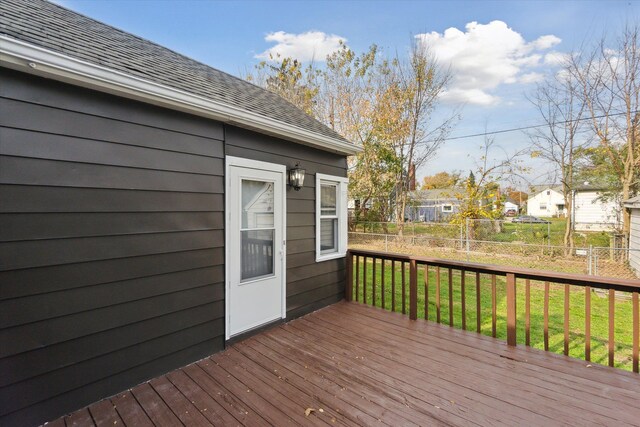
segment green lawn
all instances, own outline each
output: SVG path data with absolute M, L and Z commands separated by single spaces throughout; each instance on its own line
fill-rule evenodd
M 630 300 L 616 300 L 615 309 L 615 367 L 627 370 L 632 370 L 632 304 Z M 608 299 L 591 292 L 591 359 L 593 363 L 608 364 Z M 570 341 L 569 356 L 584 359 L 585 293 L 584 288 L 572 286 L 569 299 L 570 313 Z M 549 302 L 549 351 L 561 354 L 564 349 L 564 285 L 551 285 Z M 543 330 L 544 287 L 542 283 L 532 282 L 530 291 L 531 303 L 531 347 L 544 349 Z M 492 336 L 491 279 L 488 275 L 481 275 L 480 302 L 481 334 Z M 496 303 L 497 308 L 496 325 L 497 338 L 506 340 L 506 290 L 504 278 L 496 277 Z M 467 273 L 465 281 L 466 330 L 476 330 L 476 294 L 474 273 Z M 525 344 L 525 288 L 524 281 L 517 281 L 517 344 Z M 461 299 L 461 279 L 460 272 L 454 270 L 452 274 L 453 291 L 453 318 L 455 328 L 462 328 Z M 441 269 L 441 323 L 449 324 L 449 312 L 448 269 Z M 435 267 L 429 267 L 429 289 L 428 320 L 436 321 L 436 282 Z M 421 266 L 419 270 L 418 285 L 418 318 L 425 318 L 425 297 L 424 270 Z M 391 263 L 387 262 L 385 268 L 385 309 L 391 310 L 392 299 L 391 284 Z M 395 311 L 402 312 L 401 267 L 396 263 L 396 287 L 395 291 L 396 303 Z M 372 304 L 373 287 L 372 272 L 372 263 L 369 259 L 367 263 L 367 303 Z M 381 306 L 381 264 L 378 260 L 376 272 L 376 306 Z M 405 279 L 406 283 L 406 314 L 409 310 L 409 271 L 406 263 Z M 358 300 L 363 302 L 363 267 L 361 259 Z M 354 300 L 356 298 L 354 279 Z

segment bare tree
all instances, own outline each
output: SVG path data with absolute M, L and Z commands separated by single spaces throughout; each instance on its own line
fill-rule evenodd
M 585 105 L 584 98 L 580 96 L 580 89 L 572 74 L 562 70 L 538 86 L 536 91 L 529 99 L 538 111 L 545 125 L 543 128 L 536 128 L 529 136 L 533 145 L 532 156 L 540 157 L 551 163 L 559 177 L 562 188 L 562 193 L 567 214 L 565 220 L 564 245 L 568 254 L 573 253 L 574 244 L 572 207 L 577 153 L 579 149 L 588 143 L 588 139 L 582 130 L 584 124 L 582 120 L 585 112 Z
M 500 184 L 523 178 L 523 173 L 528 170 L 523 165 L 522 159 L 526 149 L 519 150 L 514 152 L 508 152 L 496 144 L 494 138 L 485 137 L 482 146 L 480 147 L 481 153 L 475 160 L 475 168 L 469 175 L 460 191 L 455 192 L 454 196 L 460 201 L 459 211 L 452 217 L 452 223 L 465 223 L 467 219 L 474 220 L 482 219 L 489 220 L 496 220 L 502 216 L 501 201 L 499 195 Z M 470 231 L 471 235 L 475 237 L 477 222 L 473 221 Z
M 437 105 L 439 96 L 446 87 L 451 78 L 450 71 L 441 67 L 426 45 L 417 42 L 412 45 L 411 54 L 406 62 L 396 58 L 397 65 L 397 79 L 405 100 L 404 116 L 409 126 L 406 138 L 396 146 L 396 153 L 402 164 L 397 178 L 396 197 L 396 218 L 399 234 L 402 234 L 404 223 L 404 215 L 410 190 L 415 179 L 415 172 L 425 163 L 434 157 L 443 144 L 451 129 L 453 123 L 457 117 L 456 112 L 447 119 L 434 125 L 432 115 Z
M 627 26 L 619 38 L 610 45 L 608 40 L 604 38 L 593 48 L 572 56 L 569 69 L 578 84 L 594 134 L 611 162 L 618 180 L 622 200 L 627 200 L 638 192 L 638 171 L 640 167 L 640 157 L 638 139 L 640 120 L 640 65 L 639 28 L 635 26 Z M 623 210 L 623 233 L 628 237 L 630 229 L 630 213 Z

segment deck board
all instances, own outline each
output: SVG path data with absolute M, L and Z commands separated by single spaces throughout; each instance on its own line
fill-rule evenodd
M 558 420 L 562 420 L 570 423 L 576 419 L 582 419 L 586 422 L 597 422 L 606 423 L 613 419 L 625 422 L 631 422 L 635 420 L 627 415 L 625 405 L 612 402 L 606 407 L 596 407 L 601 399 L 597 399 L 590 395 L 574 389 L 571 394 L 556 390 L 557 386 L 548 387 L 544 380 L 530 375 L 523 364 L 491 355 L 484 355 L 481 360 L 474 360 L 472 351 L 463 356 L 458 355 L 464 350 L 456 349 L 456 353 L 447 348 L 433 348 L 429 343 L 406 341 L 397 329 L 389 333 L 378 328 L 373 332 L 368 329 L 369 323 L 358 325 L 356 319 L 347 325 L 336 325 L 329 335 L 333 338 L 341 335 L 341 329 L 350 329 L 346 335 L 342 333 L 344 342 L 361 343 L 360 347 L 382 348 L 385 344 L 391 344 L 388 356 L 393 364 L 392 358 L 400 359 L 410 366 L 420 366 L 421 362 L 428 361 L 429 369 L 424 373 L 431 374 L 434 369 L 441 378 L 466 386 L 465 382 L 473 384 L 472 389 L 482 387 L 485 393 L 494 399 L 500 400 L 504 397 L 508 398 L 502 403 L 524 408 L 528 408 L 535 404 Z M 502 391 L 506 386 L 518 391 L 517 395 L 505 395 Z M 394 348 L 411 348 L 406 354 L 399 354 Z M 326 323 L 321 327 L 329 329 L 332 323 Z M 316 316 L 313 320 L 317 322 L 322 317 Z M 312 330 L 314 326 L 310 325 L 306 330 Z M 492 359 L 498 359 L 492 366 Z M 460 371 L 460 365 L 467 368 Z
M 123 425 L 122 419 L 118 414 L 113 404 L 109 399 L 105 399 L 92 405 L 88 408 L 97 427 L 104 427 L 108 426 L 111 427 L 115 425 Z
M 85 408 L 59 420 L 69 425 L 105 425 L 116 421 L 125 425 L 389 425 L 640 425 L 640 376 L 635 374 L 521 346 L 513 348 L 498 340 L 422 320 L 411 321 L 405 316 L 358 304 L 342 302 L 273 328 L 234 344 L 224 351 Z

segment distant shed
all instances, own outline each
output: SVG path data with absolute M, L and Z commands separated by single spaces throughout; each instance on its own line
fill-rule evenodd
M 629 242 L 629 264 L 636 273 L 636 274 L 640 279 L 640 195 L 628 200 L 624 204 L 625 208 L 629 209 L 631 216 Z

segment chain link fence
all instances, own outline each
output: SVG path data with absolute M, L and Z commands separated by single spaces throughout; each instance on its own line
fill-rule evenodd
M 640 249 L 602 247 L 589 247 L 588 265 L 587 268 L 588 274 L 593 275 L 611 277 L 617 277 L 631 279 L 640 278 L 640 271 L 635 271 L 629 264 L 631 253 L 640 254 Z
M 537 245 L 558 246 L 564 246 L 565 223 L 563 219 L 540 220 L 543 222 L 521 222 L 516 218 L 503 220 L 469 219 L 460 224 L 429 222 L 406 222 L 401 229 L 394 223 L 386 222 L 350 222 L 348 231 L 353 232 L 410 236 L 426 236 L 443 239 L 477 240 L 487 242 L 520 243 Z M 611 232 L 601 231 L 594 232 L 574 231 L 574 247 L 586 248 L 592 245 L 596 247 L 620 247 L 624 246 L 622 237 Z
M 536 240 L 523 239 L 523 233 L 533 237 L 550 224 L 537 224 L 527 229 L 530 224 L 522 224 L 523 228 L 513 227 L 508 232 L 517 237 L 504 241 L 499 241 L 498 225 L 485 221 L 479 221 L 475 223 L 468 222 L 462 225 L 442 224 L 433 225 L 415 224 L 425 229 L 405 227 L 401 236 L 391 224 L 387 224 L 388 233 L 353 231 L 349 233 L 349 246 L 355 248 L 370 249 L 432 257 L 529 268 L 552 271 L 635 279 L 640 278 L 640 272 L 636 272 L 629 266 L 629 254 L 636 249 L 583 246 L 571 250 L 563 245 L 552 244 L 552 239 Z

